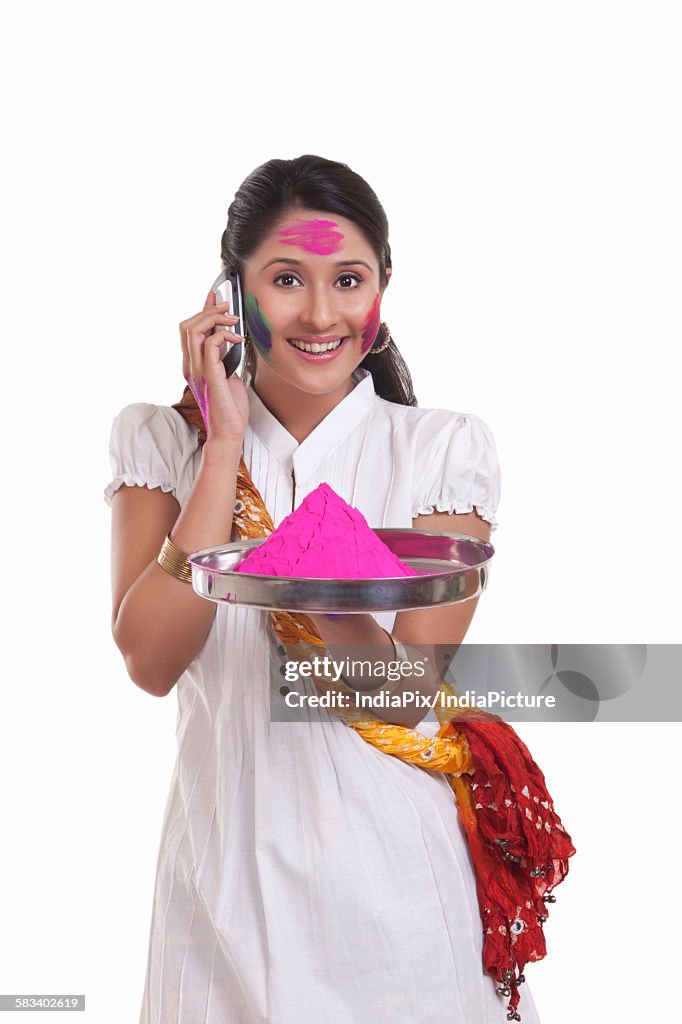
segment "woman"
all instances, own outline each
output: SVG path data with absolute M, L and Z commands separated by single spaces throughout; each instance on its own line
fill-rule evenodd
M 376 750 L 332 712 L 311 708 L 297 722 L 275 720 L 283 700 L 277 641 L 268 611 L 208 602 L 168 569 L 170 557 L 231 541 L 241 457 L 276 527 L 323 481 L 363 514 L 372 528 L 409 527 L 464 533 L 488 540 L 499 498 L 499 473 L 492 434 L 480 419 L 443 410 L 417 408 L 409 373 L 379 313 L 392 270 L 386 216 L 372 189 L 345 165 L 311 155 L 270 161 L 246 178 L 230 207 L 220 256 L 242 276 L 248 331 L 243 371 L 226 379 L 220 346 L 237 341 L 231 312 L 209 293 L 202 310 L 180 324 L 184 372 L 190 386 L 176 407 L 132 404 L 115 418 L 110 447 L 114 476 L 105 493 L 113 512 L 113 633 L 132 681 L 151 694 L 165 697 L 176 685 L 179 705 L 178 754 L 162 829 L 141 1024 L 295 1024 L 389 1022 L 475 1024 L 507 1020 L 506 1000 L 481 965 L 482 929 L 472 865 L 449 785 L 442 776 Z M 462 642 L 477 605 L 471 602 L 423 611 L 310 618 L 323 641 L 371 643 L 388 659 L 396 642 L 418 645 Z M 385 711 L 385 719 L 431 733 L 420 712 Z M 539 1020 L 526 984 L 519 1005 L 524 1024 Z M 332 347 L 325 357 L 304 350 L 314 344 Z

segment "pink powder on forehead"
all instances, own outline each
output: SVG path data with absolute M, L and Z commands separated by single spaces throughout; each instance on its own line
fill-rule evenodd
M 293 224 L 279 231 L 279 240 L 284 244 L 299 247 L 316 254 L 325 255 L 335 253 L 340 249 L 344 236 L 340 231 L 336 230 L 338 226 L 336 222 L 325 220 L 306 220 L 298 217 Z
M 304 499 L 299 508 L 286 517 L 264 543 L 250 552 L 233 571 L 248 573 L 299 578 L 346 579 L 375 579 L 421 575 L 402 561 L 378 538 L 359 511 L 346 503 L 328 484 L 322 483 Z

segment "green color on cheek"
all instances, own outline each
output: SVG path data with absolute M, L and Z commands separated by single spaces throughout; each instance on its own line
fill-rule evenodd
M 266 357 L 270 354 L 272 346 L 271 325 L 260 309 L 258 302 L 254 295 L 247 291 L 245 297 L 244 305 L 246 324 L 254 344 L 260 353 Z

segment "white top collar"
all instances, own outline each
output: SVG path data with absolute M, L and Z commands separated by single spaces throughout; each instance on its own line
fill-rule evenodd
M 265 405 L 250 385 L 246 387 L 250 405 L 249 426 L 281 463 L 291 463 L 298 481 L 303 481 L 311 470 L 315 468 L 330 450 L 352 432 L 361 420 L 366 417 L 374 406 L 376 399 L 372 374 L 367 370 L 358 366 L 352 374 L 355 385 L 352 391 L 335 406 L 301 443 L 297 441 Z

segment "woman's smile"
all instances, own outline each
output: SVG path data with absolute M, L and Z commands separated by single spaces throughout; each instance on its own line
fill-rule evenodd
M 320 337 L 313 341 L 310 335 L 304 339 L 298 338 L 286 338 L 288 343 L 301 357 L 314 362 L 330 361 L 336 357 L 350 339 L 348 336 L 332 338 Z

